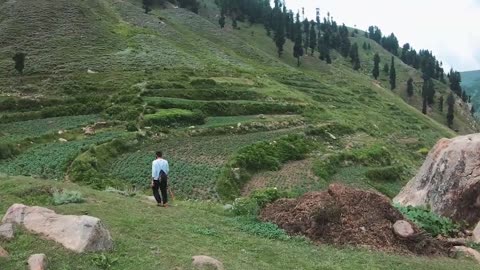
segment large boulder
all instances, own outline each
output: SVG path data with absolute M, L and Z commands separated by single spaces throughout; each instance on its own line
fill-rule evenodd
M 208 256 L 198 255 L 200 256 L 193 256 L 192 259 L 193 260 L 192 264 L 194 268 L 194 269 L 203 270 L 224 270 L 224 267 L 222 262 L 218 261 L 218 260 Z
M 473 135 L 462 136 L 451 139 L 440 139 L 427 156 L 426 160 L 415 177 L 410 181 L 394 199 L 394 202 L 404 205 L 421 206 L 426 206 L 430 207 L 432 211 L 438 214 L 449 217 L 457 221 L 465 220 L 472 225 L 479 221 L 480 217 L 480 134 L 471 134 Z
M 29 257 L 28 262 L 29 270 L 46 270 L 47 268 L 47 259 L 45 254 L 34 254 Z
M 76 252 L 97 251 L 109 250 L 113 248 L 113 242 L 109 231 L 105 228 L 100 219 L 94 217 L 88 216 L 60 215 L 49 209 L 40 207 L 30 207 L 20 204 L 14 204 L 8 210 L 2 220 L 3 223 L 11 223 L 23 226 L 29 231 L 38 234 L 42 235 L 47 238 L 55 241 L 61 244 L 66 248 Z

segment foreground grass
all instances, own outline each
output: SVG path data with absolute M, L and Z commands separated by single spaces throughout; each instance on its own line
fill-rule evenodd
M 454 260 L 445 258 L 405 257 L 356 249 L 340 249 L 328 246 L 315 246 L 307 242 L 292 239 L 284 240 L 272 240 L 246 232 L 242 224 L 225 214 L 219 205 L 211 203 L 184 202 L 176 201 L 171 208 L 165 209 L 157 207 L 142 198 L 129 198 L 110 193 L 95 191 L 72 184 L 18 177 L 13 178 L 0 178 L 0 210 L 3 214 L 12 203 L 42 204 L 62 214 L 87 214 L 101 218 L 111 232 L 115 242 L 115 250 L 104 254 L 110 260 L 117 260 L 110 269 L 190 269 L 191 257 L 199 254 L 212 256 L 222 261 L 227 269 L 472 269 L 476 266 L 471 262 Z M 50 269 L 102 269 L 96 265 L 98 254 L 75 254 L 54 243 L 20 231 L 12 242 L 0 242 L 3 247 L 10 252 L 11 256 L 8 260 L 0 259 L 0 269 L 23 269 L 29 255 L 39 252 L 46 253 L 50 264 Z M 45 195 L 38 194 L 42 187 L 55 187 L 81 191 L 87 199 L 87 203 L 53 206 Z

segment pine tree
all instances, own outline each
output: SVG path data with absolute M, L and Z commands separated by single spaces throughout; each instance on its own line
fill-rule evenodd
M 380 57 L 377 52 L 374 56 L 374 67 L 372 73 L 372 74 L 376 81 L 378 78 L 380 73 L 379 68 L 380 61 Z
M 474 107 L 473 104 L 470 111 L 472 116 L 475 116 L 475 112 L 476 112 Z
M 357 43 L 354 43 L 351 47 L 350 51 L 350 55 L 351 61 L 353 64 L 353 69 L 355 70 L 359 70 L 360 68 L 360 61 L 359 56 L 358 47 Z
M 332 60 L 330 54 L 330 48 L 329 50 L 327 46 L 326 53 L 326 62 L 327 64 L 331 64 L 332 62 Z
M 222 29 L 225 27 L 226 19 L 225 15 L 223 14 L 222 14 L 219 20 L 219 24 Z
M 463 90 L 462 93 L 462 100 L 465 102 L 469 101 L 468 100 L 468 96 L 465 90 Z
M 455 98 L 453 95 L 453 93 L 450 93 L 447 99 L 447 107 L 448 105 L 447 114 L 447 123 L 449 128 L 452 128 L 454 117 L 454 110 Z
M 439 101 L 439 111 L 442 112 L 443 112 L 443 106 L 444 100 L 443 96 L 440 96 Z
M 367 49 L 370 50 L 371 50 L 371 44 L 369 42 L 367 45 Z
M 238 24 L 236 18 L 232 18 L 232 27 L 233 29 L 237 29 L 238 28 Z
M 153 0 L 143 0 L 143 7 L 145 11 L 145 14 L 147 14 L 152 10 Z
M 452 68 L 450 72 L 448 75 L 450 83 L 450 87 L 452 91 L 460 97 L 462 97 L 461 77 L 460 73 L 455 71 Z
M 396 87 L 396 72 L 394 62 L 394 58 L 392 55 L 392 58 L 390 70 L 390 82 L 391 88 L 393 91 Z
M 385 63 L 383 68 L 383 72 L 387 75 L 389 75 L 390 67 L 388 63 Z
M 434 102 L 435 91 L 434 86 L 433 80 L 427 76 L 424 77 L 424 82 L 422 90 L 422 97 L 426 100 L 428 105 L 432 105 Z
M 364 42 L 362 47 L 364 51 L 365 50 L 368 50 L 368 47 L 366 42 Z
M 410 78 L 409 79 L 407 82 L 407 93 L 408 97 L 412 97 L 414 93 L 414 89 L 413 80 L 414 79 Z
M 22 52 L 19 52 L 15 54 L 12 59 L 15 61 L 15 68 L 22 76 L 25 65 L 25 62 L 26 54 Z
M 285 30 L 284 15 L 281 9 L 281 5 L 279 0 L 275 0 L 275 7 L 273 10 L 273 28 L 275 32 L 274 33 L 274 39 L 279 57 L 281 57 L 281 56 L 283 52 L 283 47 L 286 41 L 285 34 Z
M 427 101 L 426 97 L 423 97 L 422 102 L 422 113 L 426 115 L 427 113 Z
M 312 19 L 311 23 L 310 32 L 310 44 L 311 54 L 313 57 L 315 47 L 317 46 L 317 34 L 315 28 L 315 23 Z
M 300 66 L 300 57 L 304 55 L 304 50 L 302 44 L 302 39 L 301 24 L 299 20 L 299 14 L 297 14 L 297 21 L 295 24 L 295 31 L 294 31 L 296 36 L 295 39 L 294 51 L 293 54 L 296 59 L 297 57 L 297 66 Z
M 308 50 L 310 42 L 310 22 L 306 18 L 303 22 L 303 30 L 305 39 L 304 40 L 304 45 L 305 51 L 309 52 L 308 51 Z

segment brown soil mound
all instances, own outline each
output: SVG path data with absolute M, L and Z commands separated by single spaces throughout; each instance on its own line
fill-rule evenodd
M 275 223 L 290 234 L 307 236 L 316 243 L 325 243 L 337 245 L 350 245 L 375 249 L 383 251 L 412 254 L 427 255 L 448 255 L 448 244 L 432 238 L 423 233 L 419 228 L 412 224 L 416 235 L 407 239 L 402 239 L 395 235 L 392 226 L 398 220 L 404 220 L 403 215 L 392 206 L 388 198 L 378 193 L 350 188 L 339 184 L 332 184 L 327 192 L 319 192 L 309 193 L 298 199 L 281 199 L 269 205 L 263 209 L 260 215 L 263 221 Z

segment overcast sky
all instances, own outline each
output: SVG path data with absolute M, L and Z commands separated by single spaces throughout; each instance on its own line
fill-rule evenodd
M 480 0 L 404 0 L 400 1 L 382 0 L 285 0 L 287 7 L 295 12 L 305 6 L 305 12 L 309 19 L 315 19 L 315 8 L 320 8 L 322 19 L 329 11 L 339 25 L 344 23 L 348 26 L 356 26 L 364 31 L 371 25 L 378 25 L 385 35 L 393 32 L 399 40 L 401 46 L 408 41 L 416 50 L 423 49 L 429 49 L 442 61 L 447 69 L 451 66 L 460 71 L 480 70 Z

